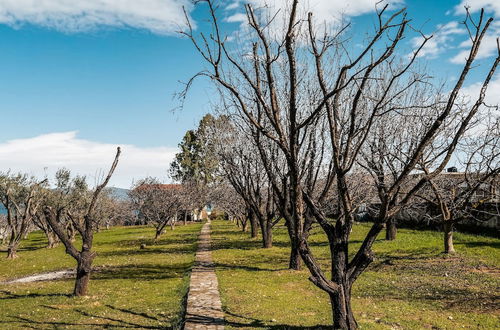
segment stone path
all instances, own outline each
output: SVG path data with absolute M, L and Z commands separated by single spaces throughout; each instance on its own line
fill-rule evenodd
M 212 258 L 210 248 L 211 243 L 210 234 L 210 222 L 206 222 L 202 228 L 199 240 L 198 250 L 196 254 L 196 258 L 195 265 L 191 274 L 184 329 L 186 330 L 197 329 L 224 329 L 224 314 L 222 310 L 221 302 L 218 289 L 218 283 Z

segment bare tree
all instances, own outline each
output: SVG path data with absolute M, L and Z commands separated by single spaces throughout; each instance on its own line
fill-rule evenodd
M 118 146 L 114 160 L 108 173 L 103 182 L 96 187 L 88 204 L 84 202 L 75 207 L 75 194 L 85 193 L 87 189 L 81 189 L 85 180 L 78 179 L 71 182 L 69 176 L 61 176 L 58 181 L 58 191 L 62 196 L 69 197 L 60 203 L 58 203 L 56 208 L 54 205 L 45 205 L 44 210 L 45 218 L 66 248 L 66 252 L 70 255 L 77 261 L 76 278 L 73 294 L 76 296 L 86 296 L 88 289 L 88 285 L 92 269 L 92 263 L 97 254 L 92 250 L 94 233 L 96 226 L 95 210 L 99 200 L 99 195 L 106 186 L 111 178 L 117 166 L 121 151 Z M 82 240 L 82 246 L 80 250 L 77 249 L 64 225 L 64 217 L 68 218 L 79 233 Z M 83 212 L 77 212 L 82 214 L 83 222 L 78 219 L 75 210 Z M 74 183 L 76 183 L 76 190 Z
M 445 253 L 454 253 L 453 234 L 454 226 L 461 222 L 483 222 L 500 215 L 499 203 L 500 191 L 500 141 L 499 118 L 491 126 L 481 127 L 481 132 L 472 135 L 459 146 L 458 158 L 464 168 L 464 172 L 453 172 L 456 168 L 451 171 L 427 180 L 428 186 L 417 195 L 426 204 L 430 204 L 436 212 L 430 212 L 426 215 L 439 222 L 442 226 L 444 235 L 443 240 Z M 423 169 L 427 175 L 429 171 L 425 166 Z
M 223 212 L 227 215 L 229 221 L 235 222 L 245 232 L 247 229 L 247 220 L 246 205 L 244 201 L 234 189 L 231 184 L 225 181 L 222 181 L 212 188 L 211 199 L 215 206 L 217 210 L 221 210 Z
M 410 56 L 402 56 L 397 50 L 406 34 L 410 23 L 404 9 L 388 15 L 386 6 L 377 12 L 378 23 L 372 36 L 358 53 L 349 48 L 341 37 L 346 29 L 342 28 L 333 33 L 327 32 L 319 36 L 311 14 L 304 17 L 298 0 L 294 0 L 284 12 L 285 26 L 283 35 L 269 30 L 273 16 L 267 21 L 258 16 L 250 5 L 246 6 L 251 48 L 239 56 L 221 33 L 213 1 L 206 0 L 213 27 L 210 38 L 202 34 L 198 39 L 190 28 L 185 32 L 209 66 L 209 70 L 200 72 L 198 76 L 207 76 L 219 86 L 222 98 L 237 104 L 237 110 L 258 133 L 255 141 L 282 215 L 287 222 L 290 233 L 292 251 L 297 250 L 311 274 L 310 281 L 330 295 L 334 328 L 352 329 L 358 327 L 350 303 L 352 285 L 373 260 L 372 244 L 387 222 L 404 207 L 427 182 L 442 172 L 482 103 L 489 82 L 496 69 L 500 56 L 496 58 L 484 80 L 481 92 L 475 103 L 468 107 L 457 104 L 457 97 L 471 69 L 483 38 L 493 19 L 485 21 L 483 11 L 476 22 L 467 16 L 472 45 L 469 55 L 457 82 L 448 93 L 425 87 L 431 84 L 430 77 L 414 69 L 417 57 L 429 38 L 424 36 L 422 42 Z M 392 117 L 418 111 L 423 108 L 428 115 L 415 117 L 421 130 L 414 143 L 402 145 L 404 157 L 400 161 L 393 175 L 374 175 L 372 181 L 377 191 L 378 205 L 371 214 L 373 224 L 353 258 L 349 258 L 349 239 L 358 206 L 359 178 L 376 172 L 362 162 L 362 150 L 374 140 L 370 138 L 373 129 Z M 461 124 L 453 128 L 452 138 L 441 144 L 441 152 L 433 161 L 432 171 L 418 179 L 411 175 L 430 148 L 439 138 L 441 132 L 457 107 L 461 107 L 464 115 Z M 332 275 L 328 278 L 313 255 L 308 243 L 309 231 L 317 221 L 329 240 Z M 285 159 L 286 169 L 282 176 L 274 167 L 272 155 L 266 148 L 269 142 L 276 145 Z M 337 198 L 335 219 L 329 219 L 322 210 L 331 189 L 335 189 Z M 323 129 L 326 133 L 327 141 L 313 132 Z M 291 260 L 291 268 L 299 268 L 298 259 Z M 424 96 L 413 99 L 419 92 Z
M 42 200 L 41 196 L 43 192 L 42 186 L 46 181 L 39 182 L 34 178 L 24 174 L 13 175 L 9 173 L 0 175 L 0 200 L 7 212 L 6 219 L 9 235 L 8 243 L 7 258 L 13 259 L 18 257 L 17 252 L 20 242 L 28 233 L 33 224 L 33 220 Z
M 155 228 L 155 235 L 154 239 L 156 242 L 163 232 L 167 224 L 173 229 L 177 220 L 178 214 L 182 209 L 182 186 L 179 184 L 161 184 L 156 178 L 147 178 L 138 182 L 129 194 L 136 208 L 140 212 L 139 216 L 144 218 L 148 224 L 152 224 Z
M 253 139 L 257 135 L 245 135 L 245 129 L 236 127 L 234 122 L 225 121 L 224 125 L 226 130 L 218 129 L 215 130 L 213 138 L 217 153 L 220 159 L 219 163 L 224 176 L 245 203 L 247 210 L 247 217 L 251 223 L 251 237 L 257 237 L 257 230 L 256 226 L 260 226 L 261 237 L 264 249 L 272 247 L 272 229 L 279 222 L 281 218 L 276 206 L 274 192 L 269 181 L 257 149 L 254 143 L 248 143 L 249 139 Z
M 47 240 L 47 248 L 54 248 L 59 245 L 60 241 L 56 234 L 52 229 L 50 225 L 46 220 L 42 209 L 38 210 L 33 218 L 33 221 L 37 228 L 41 230 L 44 234 Z

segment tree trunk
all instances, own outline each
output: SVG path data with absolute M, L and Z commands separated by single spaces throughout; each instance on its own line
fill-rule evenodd
M 268 222 L 267 220 L 263 220 L 260 225 L 262 234 L 262 238 L 263 248 L 271 248 L 272 246 L 272 227 Z
M 18 257 L 17 252 L 17 245 L 9 245 L 7 252 L 7 259 L 14 259 Z
M 346 234 L 341 238 L 330 242 L 330 250 L 332 261 L 332 281 L 338 284 L 338 287 L 335 291 L 335 293 L 329 293 L 331 302 L 333 316 L 334 326 L 335 329 L 356 329 L 357 325 L 351 307 L 351 290 L 352 284 L 348 279 L 346 267 L 348 263 L 348 239 Z
M 387 221 L 386 228 L 386 240 L 390 240 L 391 241 L 396 239 L 397 232 L 396 221 L 392 218 L 391 218 Z
M 74 296 L 83 296 L 87 295 L 88 285 L 90 278 L 92 259 L 92 255 L 88 252 L 82 252 L 81 257 L 76 261 L 78 262 L 77 269 L 76 279 L 74 291 Z
M 183 220 L 183 224 L 186 225 L 187 223 L 187 211 L 185 211 L 184 214 Z
M 301 268 L 301 258 L 299 250 L 299 239 L 293 228 L 291 228 L 289 221 L 286 221 L 286 225 L 288 232 L 290 240 L 291 246 L 290 256 L 289 263 L 289 269 L 294 270 L 300 270 Z
M 455 251 L 453 243 L 453 225 L 452 221 L 444 221 L 443 225 L 444 233 L 444 252 L 448 254 L 455 253 Z
M 354 317 L 353 312 L 351 307 L 350 294 L 351 289 L 343 284 L 339 289 L 338 293 L 333 294 L 329 294 L 330 298 L 333 316 L 334 329 L 357 329 L 357 323 Z
M 70 237 L 70 241 L 73 242 L 76 240 L 76 231 L 74 227 L 70 222 L 67 227 L 68 235 Z
M 289 263 L 289 269 L 294 270 L 300 270 L 301 268 L 301 256 L 300 258 L 298 239 L 296 238 L 291 238 L 291 249 Z
M 53 248 L 57 246 L 59 242 L 57 235 L 54 232 L 50 231 L 46 233 L 46 236 L 48 241 L 47 248 Z
M 256 238 L 258 235 L 258 228 L 259 224 L 257 219 L 254 213 L 251 209 L 249 209 L 248 214 L 248 218 L 250 223 L 251 237 L 252 238 Z
M 157 241 L 161 235 L 162 231 L 162 229 L 158 230 L 158 228 L 155 232 L 154 242 L 158 242 Z

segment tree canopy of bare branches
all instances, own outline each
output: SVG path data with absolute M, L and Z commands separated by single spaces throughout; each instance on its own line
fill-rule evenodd
M 330 295 L 334 328 L 350 329 L 358 327 L 350 304 L 351 286 L 373 260 L 372 245 L 385 224 L 406 206 L 426 184 L 444 170 L 479 113 L 490 81 L 500 60 L 500 51 L 485 75 L 480 93 L 473 102 L 463 102 L 458 96 L 475 63 L 480 46 L 493 19 L 485 19 L 483 11 L 475 19 L 468 14 L 464 23 L 470 32 L 471 46 L 469 54 L 456 82 L 448 91 L 434 84 L 431 77 L 417 67 L 417 58 L 430 37 L 422 35 L 422 41 L 409 56 L 401 52 L 402 42 L 411 29 L 405 8 L 390 13 L 387 5 L 377 10 L 377 24 L 361 49 L 350 48 L 347 39 L 348 25 L 321 31 L 315 24 L 313 15 L 295 0 L 277 16 L 246 5 L 246 39 L 238 45 L 224 36 L 218 20 L 216 0 L 204 0 L 197 3 L 206 6 L 211 18 L 212 34 L 195 33 L 188 22 L 189 28 L 185 33 L 209 67 L 195 77 L 208 77 L 218 89 L 223 107 L 229 115 L 235 115 L 243 122 L 260 158 L 278 208 L 288 227 L 292 246 L 291 269 L 300 268 L 299 255 L 310 272 L 310 281 Z M 370 214 L 373 224 L 353 258 L 349 258 L 349 239 L 357 208 L 368 200 L 375 206 Z M 322 228 L 329 241 L 331 256 L 331 277 L 327 275 L 315 258 L 308 242 L 310 228 L 317 224 Z M 412 175 L 417 171 L 422 171 L 422 166 L 429 170 L 420 176 Z M 360 189 L 360 182 L 370 183 L 370 189 Z M 325 213 L 325 209 L 333 210 L 333 219 Z M 375 196 L 366 196 L 373 191 Z

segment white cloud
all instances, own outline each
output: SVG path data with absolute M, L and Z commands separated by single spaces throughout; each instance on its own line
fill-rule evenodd
M 93 185 L 109 168 L 115 154 L 117 145 L 101 143 L 77 138 L 77 132 L 54 133 L 41 135 L 31 138 L 11 140 L 0 144 L 0 171 L 26 172 L 42 178 L 46 173 L 51 179 L 58 169 L 62 167 L 70 169 L 73 173 L 87 176 L 89 184 Z M 110 186 L 129 188 L 133 180 L 141 179 L 147 176 L 154 176 L 164 180 L 167 176 L 168 167 L 174 156 L 177 149 L 168 147 L 142 148 L 131 145 L 121 145 L 122 152 L 116 172 L 110 182 Z
M 488 126 L 500 120 L 500 110 L 498 107 L 500 104 L 500 95 L 498 92 L 500 89 L 500 74 L 496 74 L 489 83 L 484 102 L 489 107 L 481 107 L 478 116 L 475 117 L 481 119 L 471 128 L 467 134 L 470 136 L 480 136 L 485 133 Z M 477 82 L 463 88 L 460 92 L 470 104 L 475 103 L 480 93 L 483 82 Z
M 483 9 L 488 13 L 492 13 L 496 17 L 500 16 L 500 0 L 463 0 L 454 8 L 455 14 L 461 16 L 465 15 L 465 7 L 468 7 L 471 13 L 476 13 Z M 485 36 L 477 56 L 478 59 L 485 58 L 496 55 L 497 49 L 496 38 L 500 36 L 500 23 L 494 22 Z M 451 58 L 450 62 L 457 64 L 461 64 L 465 63 L 465 60 L 469 53 L 469 49 L 471 44 L 470 40 L 466 40 L 460 44 L 461 51 L 455 56 Z M 485 15 L 487 19 L 489 15 Z
M 500 105 L 500 94 L 497 92 L 500 91 L 500 74 L 496 74 L 489 83 L 487 92 L 485 98 L 485 103 L 489 106 L 493 106 Z M 475 101 L 479 95 L 483 82 L 478 82 L 465 87 L 461 91 L 461 93 L 469 98 L 473 101 Z
M 497 15 L 500 14 L 500 1 L 496 0 L 462 0 L 455 8 L 455 13 L 461 15 L 465 14 L 465 6 L 469 7 L 471 12 L 475 12 L 479 11 L 483 8 L 488 12 L 492 12 Z
M 306 10 L 313 12 L 316 20 L 320 23 L 341 19 L 343 14 L 348 17 L 364 14 L 375 11 L 376 5 L 381 1 L 375 0 L 309 0 L 303 2 Z M 281 9 L 289 7 L 290 0 L 248 0 L 255 8 L 267 5 L 271 8 L 277 9 Z M 403 4 L 404 0 L 391 0 L 378 4 L 378 8 L 382 8 L 385 2 L 391 5 Z
M 466 30 L 462 27 L 455 20 L 446 24 L 438 25 L 437 30 L 434 34 L 433 32 L 433 37 L 429 40 L 427 42 L 422 50 L 420 51 L 419 56 L 431 58 L 435 58 L 443 52 L 450 47 L 450 43 L 454 40 L 454 35 L 462 35 L 466 33 Z M 418 47 L 422 43 L 423 39 L 420 37 L 416 37 L 411 40 L 413 47 Z
M 397 8 L 404 3 L 404 0 L 306 0 L 299 2 L 298 13 L 299 21 L 306 19 L 307 13 L 312 12 L 315 26 L 319 30 L 334 28 L 344 24 L 349 18 L 381 10 L 387 4 L 390 10 Z M 225 7 L 227 17 L 224 20 L 228 22 L 240 23 L 240 30 L 235 32 L 231 39 L 241 41 L 247 39 L 250 30 L 247 24 L 247 19 L 243 5 L 250 4 L 257 16 L 261 21 L 262 26 L 267 26 L 271 38 L 278 40 L 283 39 L 283 35 L 286 31 L 288 23 L 285 13 L 289 13 L 292 1 L 288 0 L 230 0 L 230 4 Z M 302 24 L 302 28 L 305 28 L 306 24 Z
M 117 27 L 129 27 L 149 30 L 154 33 L 163 34 L 169 34 L 177 31 L 184 22 L 183 5 L 189 11 L 192 7 L 191 1 L 186 0 L 66 0 L 0 0 L 0 23 L 16 26 L 29 23 L 68 32 L 88 31 L 102 26 Z
M 497 43 L 496 39 L 500 36 L 500 23 L 498 22 L 492 24 L 489 30 L 485 36 L 484 36 L 476 58 L 481 59 L 496 55 L 498 52 Z M 470 52 L 471 42 L 468 38 L 460 44 L 461 51 L 456 55 L 450 59 L 451 62 L 457 64 L 461 64 L 465 63 L 466 59 Z
M 226 18 L 226 21 L 232 23 L 243 23 L 247 21 L 247 17 L 245 14 L 241 13 L 236 13 Z

